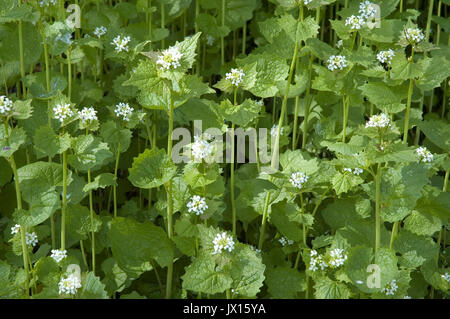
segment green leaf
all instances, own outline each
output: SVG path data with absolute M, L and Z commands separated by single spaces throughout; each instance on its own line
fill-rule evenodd
M 131 218 L 117 217 L 111 221 L 111 229 L 109 233 L 109 238 L 113 255 L 119 265 L 131 278 L 136 278 L 142 273 L 151 269 L 150 259 L 156 260 L 161 267 L 166 267 L 173 261 L 173 245 L 162 228 L 156 226 L 149 222 L 139 223 Z
M 399 235 L 395 238 L 393 247 L 396 251 L 402 255 L 400 259 L 400 264 L 406 267 L 410 268 L 414 268 L 418 267 L 422 265 L 426 262 L 433 259 L 437 255 L 439 251 L 439 247 L 432 239 L 428 237 L 420 236 L 414 234 L 406 230 L 402 230 Z
M 301 241 L 302 235 L 300 224 L 289 219 L 288 214 L 292 214 L 298 211 L 298 207 L 295 205 L 284 201 L 272 205 L 272 211 L 270 215 L 270 219 L 271 223 L 275 225 L 282 235 L 288 238 L 297 242 Z
M 333 188 L 336 192 L 337 195 L 348 192 L 349 190 L 363 182 L 362 178 L 353 174 L 347 172 L 341 173 L 342 172 L 337 172 L 331 181 Z
M 305 275 L 294 269 L 290 267 L 282 266 L 283 267 L 270 268 L 266 270 L 266 280 L 265 282 L 268 287 L 268 291 L 272 298 L 283 299 L 291 299 L 296 297 L 298 292 L 304 291 L 306 287 L 306 279 Z
M 320 277 L 315 281 L 314 288 L 314 296 L 318 299 L 349 299 L 351 295 L 350 289 L 343 283 L 338 282 L 334 281 L 327 277 Z
M 369 101 L 374 104 L 381 109 L 384 105 L 391 104 L 401 102 L 402 100 L 407 98 L 408 92 L 408 88 L 406 85 L 402 86 L 396 86 L 394 87 L 386 85 L 384 82 L 371 82 L 363 85 L 359 88 L 363 93 L 364 95 L 368 97 Z
M 442 222 L 439 218 L 429 214 L 423 214 L 418 211 L 413 211 L 412 214 L 407 217 L 404 222 L 404 229 L 409 231 L 417 235 L 428 236 L 433 236 L 437 232 L 441 230 L 442 226 Z
M 435 57 L 431 58 L 425 58 L 424 63 L 425 67 L 423 75 L 416 81 L 416 85 L 421 89 L 425 91 L 430 90 L 434 88 L 439 87 L 442 82 L 450 75 L 450 61 L 443 57 Z
M 33 108 L 31 105 L 32 99 L 27 99 L 29 100 L 16 100 L 14 103 L 12 117 L 17 120 L 23 120 L 27 119 L 31 117 L 33 112 Z
M 223 118 L 237 125 L 244 127 L 248 126 L 254 119 L 258 117 L 261 107 L 257 102 L 251 99 L 246 99 L 242 104 L 238 105 L 234 105 L 227 99 L 220 104 L 219 111 Z
M 71 136 L 67 133 L 62 136 L 56 134 L 51 127 L 47 126 L 42 126 L 36 130 L 33 138 L 34 144 L 38 159 L 44 157 L 49 157 L 51 158 L 57 154 L 61 154 L 65 151 L 70 148 L 71 142 Z
M 68 158 L 68 162 L 71 166 L 77 170 L 84 172 L 91 170 L 93 171 L 102 167 L 113 155 L 109 150 L 108 145 L 105 143 L 101 142 L 100 138 L 96 137 L 92 135 L 81 135 L 73 140 L 72 144 L 73 154 L 69 154 Z
M 129 146 L 130 146 L 132 133 L 129 129 L 123 128 L 123 129 L 118 127 L 118 124 L 113 121 L 109 121 L 102 124 L 100 128 L 100 134 L 104 142 L 106 142 L 110 146 L 113 153 L 117 153 L 120 145 L 120 152 L 123 153 L 128 150 Z
M 129 176 L 128 178 L 133 185 L 140 188 L 148 189 L 160 186 L 168 182 L 176 173 L 176 167 L 170 158 L 166 154 L 164 149 L 147 149 L 137 157 L 134 158 L 132 167 L 129 170 Z
M 436 120 L 427 120 L 423 121 L 418 124 L 420 128 L 426 136 L 429 139 L 435 144 L 446 152 L 450 152 L 450 127 L 446 121 Z
M 230 288 L 233 281 L 232 277 L 218 267 L 216 265 L 215 261 L 208 254 L 200 254 L 186 269 L 185 274 L 181 277 L 183 289 L 201 293 L 212 294 L 221 293 Z
M 11 128 L 8 128 L 9 137 L 7 142 L 4 125 L 0 126 L 0 157 L 8 158 L 16 152 L 26 141 L 27 137 L 25 132 L 23 128 L 19 127 L 14 127 L 11 131 Z
M 100 188 L 104 189 L 109 186 L 117 185 L 117 184 L 114 180 L 114 174 L 110 173 L 102 173 L 95 177 L 94 181 L 85 185 L 83 189 L 83 192 L 88 192 L 92 190 L 96 190 Z
M 102 284 L 99 277 L 95 276 L 93 272 L 89 272 L 85 278 L 83 283 L 82 284 L 82 289 L 80 294 L 80 298 L 85 299 L 108 299 L 105 289 L 105 288 L 104 284 Z

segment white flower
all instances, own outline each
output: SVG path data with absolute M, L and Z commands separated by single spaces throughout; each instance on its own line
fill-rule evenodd
M 369 1 L 364 1 L 360 3 L 359 13 L 361 16 L 362 17 L 366 19 L 370 19 L 374 17 L 375 17 L 376 10 L 377 11 L 375 6 Z
M 339 40 L 338 42 L 337 40 L 336 46 L 337 48 L 341 48 L 343 45 L 343 40 Z
M 361 29 L 364 24 L 366 23 L 363 17 L 362 16 L 358 16 L 352 15 L 346 19 L 345 25 L 351 26 L 350 27 L 351 30 L 357 30 Z
M 347 255 L 345 254 L 343 249 L 336 248 L 336 249 L 331 250 L 329 254 L 330 256 L 329 264 L 332 268 L 336 268 L 342 266 L 347 259 Z
M 212 46 L 214 44 L 215 40 L 215 38 L 213 36 L 209 35 L 207 35 L 206 40 L 208 46 Z
M 28 245 L 34 247 L 38 242 L 37 236 L 35 232 L 29 233 L 27 232 L 25 235 L 26 245 Z
M 353 170 L 350 168 L 343 168 L 344 173 L 345 172 L 348 172 L 355 175 L 359 176 L 363 171 L 363 169 L 359 168 L 354 168 Z
M 94 121 L 98 119 L 96 113 L 98 112 L 93 108 L 92 107 L 90 108 L 84 107 L 80 112 L 79 110 L 78 115 L 80 119 L 83 123 Z
M 387 296 L 392 295 L 394 295 L 398 288 L 398 286 L 395 279 L 394 279 L 384 287 L 381 291 L 385 293 Z
M 314 0 L 300 0 L 300 2 L 301 2 L 305 5 L 307 5 L 313 1 Z
M 0 115 L 8 116 L 10 113 L 12 109 L 13 102 L 8 98 L 6 96 L 2 95 L 1 97 L 0 95 Z
M 281 237 L 279 240 L 280 243 L 283 247 L 287 245 L 291 245 L 295 242 L 292 240 L 288 239 L 285 237 Z
M 110 43 L 113 45 L 115 45 L 115 50 L 118 52 L 127 51 L 128 53 L 128 44 L 131 40 L 130 36 L 124 36 L 122 39 L 121 35 L 117 35 L 113 40 L 114 41 Z
M 51 258 L 52 258 L 58 263 L 63 260 L 63 259 L 67 257 L 67 251 L 65 250 L 51 250 Z
M 407 28 L 404 32 L 405 37 L 408 42 L 413 45 L 417 44 L 424 40 L 426 38 L 425 37 L 421 29 L 417 28 Z
M 410 298 L 412 297 L 407 295 L 402 298 L 404 299 L 412 299 Z
M 242 69 L 238 69 L 232 68 L 230 72 L 228 73 L 226 73 L 226 79 L 231 81 L 231 83 L 235 86 L 239 86 L 239 85 L 242 81 L 245 74 Z
M 73 112 L 71 108 L 70 109 L 70 104 L 66 103 L 64 104 L 57 104 L 57 106 L 53 108 L 54 116 L 54 118 L 58 120 L 62 123 L 64 122 L 64 120 L 73 116 Z
M 446 280 L 446 281 L 450 283 L 450 276 L 447 272 L 444 274 L 440 276 Z
M 117 117 L 122 117 L 124 121 L 129 121 L 129 118 L 134 110 L 134 108 L 130 107 L 128 103 L 119 102 L 121 103 L 117 104 L 114 112 L 115 112 Z
M 363 282 L 364 281 L 358 280 L 354 282 L 357 284 L 363 284 Z
M 347 67 L 347 63 L 346 58 L 345 56 L 337 55 L 338 56 L 334 55 L 330 56 L 327 62 L 328 64 L 328 69 L 332 71 L 338 69 L 342 70 L 343 68 Z
M 234 241 L 232 237 L 228 236 L 226 232 L 222 232 L 222 233 L 217 234 L 213 241 L 214 249 L 213 255 L 217 254 L 221 254 L 223 250 L 228 250 L 228 252 L 231 252 L 234 248 Z
M 42 7 L 47 7 L 51 5 L 55 5 L 57 4 L 57 0 L 42 0 L 40 1 L 39 2 L 39 6 Z
M 201 197 L 197 195 L 195 195 L 191 198 L 190 202 L 187 203 L 188 212 L 192 212 L 196 214 L 197 215 L 202 215 L 207 208 L 208 210 L 208 205 L 207 205 L 204 197 Z
M 107 29 L 107 28 L 103 26 L 99 26 L 101 27 L 96 27 L 93 33 L 99 38 L 101 38 L 105 33 L 106 35 Z
M 388 65 L 390 65 L 393 57 L 395 56 L 395 52 L 391 49 L 390 49 L 386 51 L 380 51 L 377 55 L 377 59 L 380 63 L 384 63 Z
M 366 124 L 365 127 L 367 128 L 371 127 L 378 128 L 382 128 L 389 127 L 390 125 L 390 120 L 388 116 L 386 114 L 382 113 L 380 114 L 371 116 L 369 120 Z
M 75 295 L 77 293 L 77 289 L 81 288 L 81 283 L 79 278 L 74 274 L 69 274 L 66 278 L 62 278 L 58 284 L 59 288 L 59 293 L 60 295 L 67 294 Z
M 291 174 L 290 180 L 289 180 L 292 185 L 297 188 L 300 189 L 302 188 L 302 184 L 306 182 L 309 178 L 307 175 L 301 172 L 295 172 Z
M 15 224 L 15 225 L 11 227 L 11 234 L 13 234 L 13 235 L 18 233 L 20 229 L 20 225 L 19 224 Z
M 204 135 L 202 136 L 195 135 L 194 138 L 194 143 L 192 143 L 191 148 L 191 153 L 195 160 L 199 161 L 208 157 L 212 155 L 213 150 L 213 146 L 212 144 L 208 142 L 208 137 Z
M 434 157 L 432 153 L 425 147 L 418 147 L 416 150 L 416 154 L 420 162 L 424 163 L 428 162 L 432 162 Z
M 183 55 L 180 51 L 178 47 L 174 46 L 172 46 L 165 50 L 160 54 L 156 63 L 162 67 L 164 69 L 174 69 L 178 68 L 181 64 L 180 62 Z
M 322 270 L 323 270 L 328 267 L 327 263 L 324 260 L 322 256 L 318 254 L 316 250 L 311 250 L 310 255 L 311 257 L 309 266 L 309 270 L 314 272 L 318 270 L 319 268 Z
M 270 133 L 272 137 L 276 137 L 278 132 L 278 124 L 274 124 L 272 128 L 271 127 L 271 131 Z M 280 134 L 280 136 L 283 135 L 284 129 L 284 127 L 281 127 Z

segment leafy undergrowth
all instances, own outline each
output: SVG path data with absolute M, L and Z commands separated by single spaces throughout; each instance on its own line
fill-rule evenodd
M 449 1 L 245 0 L 195 0 L 77 1 L 75 8 L 68 2 L 52 0 L 24 1 L 4 0 L 0 10 L 0 91 L 0 206 L 2 241 L 0 248 L 0 298 L 448 298 L 449 280 L 448 260 L 450 141 L 449 113 L 450 38 Z M 258 138 L 227 139 L 227 133 L 241 136 L 255 128 Z

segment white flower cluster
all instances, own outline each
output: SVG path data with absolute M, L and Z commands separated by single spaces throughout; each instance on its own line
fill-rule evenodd
M 407 28 L 404 32 L 405 37 L 408 42 L 413 45 L 417 44 L 424 40 L 426 38 L 425 37 L 421 29 L 417 28 Z
M 207 205 L 204 197 L 201 197 L 195 194 L 187 204 L 188 212 L 192 212 L 196 214 L 197 215 L 202 215 L 207 208 L 208 210 L 208 205 Z
M 85 107 L 80 111 L 79 110 L 78 115 L 82 122 L 84 123 L 88 122 L 95 121 L 98 119 L 96 113 L 97 115 L 97 111 L 93 108 L 91 107 L 89 108 Z
M 380 114 L 371 116 L 369 120 L 366 124 L 365 127 L 368 128 L 372 127 L 375 128 L 382 128 L 389 127 L 390 125 L 390 120 L 388 116 L 386 114 L 382 113 Z
M 291 245 L 294 244 L 294 241 L 286 238 L 287 237 L 281 237 L 279 240 L 280 243 L 283 247 L 287 245 Z
M 65 119 L 72 117 L 74 113 L 70 107 L 70 104 L 66 103 L 64 104 L 57 104 L 57 106 L 53 108 L 54 116 L 54 118 L 58 120 L 62 123 L 63 123 Z
M 363 172 L 363 169 L 359 168 L 354 168 L 353 170 L 350 168 L 343 168 L 343 171 L 345 171 L 358 176 Z
M 270 133 L 272 137 L 276 137 L 278 132 L 278 124 L 274 124 L 271 129 Z M 284 129 L 284 127 L 281 127 L 280 134 L 280 136 L 283 135 Z
M 348 66 L 346 59 L 346 57 L 341 55 L 331 55 L 327 62 L 329 71 L 333 71 L 338 69 L 341 70 Z
M 223 250 L 228 250 L 228 252 L 231 252 L 234 248 L 234 241 L 232 237 L 228 236 L 226 232 L 222 232 L 222 233 L 217 234 L 213 241 L 214 249 L 213 255 L 217 254 L 221 254 Z
M 394 295 L 398 288 L 398 287 L 397 283 L 395 279 L 394 279 L 384 287 L 381 291 L 383 292 L 388 296 L 390 295 Z
M 342 266 L 347 259 L 347 255 L 345 254 L 343 249 L 335 248 L 337 249 L 334 249 L 329 252 L 330 258 L 328 264 L 329 262 L 330 267 L 335 268 Z
M 114 112 L 115 112 L 117 117 L 122 117 L 124 121 L 129 121 L 129 118 L 134 110 L 134 108 L 130 107 L 128 103 L 119 102 L 121 103 L 117 104 Z
M 343 249 L 335 248 L 329 252 L 328 256 L 324 256 L 319 254 L 316 250 L 311 250 L 310 254 L 311 258 L 310 261 L 309 270 L 316 272 L 319 268 L 322 270 L 329 267 L 332 268 L 337 268 L 343 265 L 347 259 L 347 255 L 345 254 Z
M 76 294 L 78 289 L 81 288 L 81 283 L 79 278 L 74 274 L 71 274 L 66 277 L 68 278 L 62 278 L 58 284 L 59 288 L 59 293 L 60 295 L 67 294 L 75 295 Z
M 191 148 L 191 153 L 195 160 L 199 161 L 208 157 L 212 155 L 213 149 L 213 144 L 208 141 L 210 137 L 203 135 L 204 136 L 195 135 L 194 138 L 194 143 L 192 143 Z
M 209 35 L 207 35 L 206 40 L 207 45 L 209 46 L 213 46 L 214 42 L 215 42 L 215 38 L 213 36 Z
M 446 280 L 446 281 L 450 283 L 450 274 L 448 274 L 447 272 L 444 274 L 440 276 Z
M 307 182 L 309 178 L 307 175 L 301 172 L 295 172 L 291 174 L 290 180 L 289 180 L 292 185 L 297 188 L 300 189 L 302 188 L 302 184 Z
M 420 162 L 424 163 L 428 162 L 432 162 L 434 157 L 432 153 L 425 147 L 418 147 L 416 150 L 416 154 Z
M 34 247 L 38 243 L 38 239 L 36 234 L 35 232 L 29 233 L 27 232 L 25 235 L 26 246 L 27 245 Z
M 358 16 L 352 15 L 346 19 L 345 25 L 350 27 L 351 30 L 358 30 L 362 28 L 362 27 L 366 22 L 363 16 Z
M 374 18 L 376 13 L 376 9 L 374 5 L 369 1 L 366 0 L 366 1 L 361 2 L 359 8 L 359 13 L 361 17 L 369 20 L 370 19 Z
M 226 79 L 230 81 L 235 86 L 239 86 L 239 85 L 242 81 L 245 74 L 242 69 L 238 69 L 232 68 L 230 72 L 228 73 L 226 73 Z
M 128 53 L 128 44 L 131 40 L 130 36 L 124 36 L 122 39 L 121 35 L 119 35 L 115 37 L 111 43 L 113 45 L 115 45 L 115 50 L 118 52 L 127 51 Z
M 13 102 L 8 98 L 6 96 L 2 95 L 1 97 L 0 95 L 0 115 L 7 116 L 9 115 L 12 109 Z
M 319 255 L 317 251 L 315 250 L 311 250 L 310 255 L 311 257 L 309 266 L 309 270 L 314 272 L 318 270 L 319 268 L 322 270 L 323 270 L 328 267 L 327 263 L 324 260 L 323 256 Z
M 384 63 L 388 65 L 390 65 L 393 57 L 395 56 L 395 52 L 391 49 L 384 51 L 380 51 L 377 55 L 377 59 L 380 63 Z
M 65 250 L 57 250 L 53 249 L 55 250 L 51 250 L 51 258 L 52 258 L 58 263 L 63 260 L 63 259 L 67 257 L 67 251 Z
M 162 67 L 164 69 L 174 69 L 178 68 L 181 64 L 180 62 L 183 55 L 180 51 L 178 47 L 174 46 L 172 46 L 165 50 L 160 54 L 156 63 Z
M 11 227 L 11 234 L 13 234 L 13 235 L 18 233 L 20 229 L 20 225 L 19 224 L 15 224 L 15 225 Z
M 42 0 L 40 1 L 39 2 L 39 6 L 42 7 L 49 7 L 51 5 L 55 5 L 57 4 L 57 0 Z
M 105 33 L 106 35 L 107 29 L 107 28 L 103 26 L 99 26 L 101 27 L 96 27 L 93 33 L 99 38 L 101 38 Z

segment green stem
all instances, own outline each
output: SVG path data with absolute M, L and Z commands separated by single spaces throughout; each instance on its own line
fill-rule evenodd
M 90 212 L 91 232 L 91 240 L 92 260 L 92 270 L 95 276 L 95 265 L 96 267 L 95 260 L 95 241 L 94 220 L 94 216 L 93 199 L 93 195 L 92 188 L 89 192 L 89 204 Z M 88 170 L 88 183 L 91 183 L 91 170 Z
M 299 96 L 297 96 L 295 97 L 294 114 L 294 122 L 293 126 L 292 143 L 292 150 L 295 150 L 297 143 L 297 136 L 298 118 L 299 100 L 300 100 Z
M 246 45 L 247 29 L 247 22 L 245 22 L 243 27 L 242 36 L 243 36 L 242 39 L 242 54 L 245 55 L 246 53 Z
M 404 125 L 403 138 L 403 143 L 407 143 L 408 134 L 409 120 L 411 104 L 412 95 L 413 91 L 413 86 L 414 80 L 412 79 L 410 79 L 408 94 L 406 110 L 405 117 Z
M 380 233 L 381 227 L 380 206 L 380 196 L 381 174 L 381 163 L 378 163 L 377 169 L 376 180 L 376 190 L 375 199 L 376 203 L 375 208 L 375 254 L 378 250 L 380 245 Z
M 165 27 L 165 8 L 164 3 L 161 3 L 161 28 L 164 29 Z M 165 39 L 164 37 L 161 41 L 161 49 L 164 49 L 165 47 Z
M 310 54 L 309 58 L 308 71 L 309 76 L 308 80 L 308 84 L 305 97 L 305 114 L 303 126 L 302 147 L 303 150 L 306 147 L 308 128 L 310 109 L 312 98 L 310 98 L 311 83 L 312 67 L 313 56 Z
M 281 129 L 283 125 L 283 122 L 287 106 L 287 101 L 290 89 L 291 81 L 292 81 L 293 73 L 296 64 L 299 47 L 299 43 L 298 39 L 295 43 L 293 57 L 291 62 L 289 74 L 286 87 L 285 94 L 284 93 L 282 104 L 280 116 L 279 118 L 277 132 L 274 145 L 274 149 L 272 150 L 271 167 L 275 169 L 277 168 L 277 162 L 279 147 L 279 142 L 281 133 Z M 300 5 L 300 12 L 299 17 L 297 21 L 297 26 L 302 19 L 303 15 L 303 7 L 304 6 Z
M 71 48 L 69 48 L 67 52 L 68 71 L 68 96 L 69 100 L 71 99 L 72 87 L 72 76 L 71 59 Z
M 114 217 L 117 217 L 117 179 L 118 171 L 120 156 L 120 150 L 121 146 L 119 141 L 118 145 L 115 162 L 114 175 L 113 194 L 113 205 Z
M 345 143 L 346 139 L 346 133 L 348 118 L 348 103 L 349 97 L 345 97 L 344 93 L 342 96 L 343 108 L 343 129 L 342 142 Z
M 235 199 L 234 178 L 234 172 L 235 166 L 234 162 L 235 156 L 235 148 L 234 137 L 235 125 L 236 124 L 232 123 L 231 134 L 231 154 L 230 175 L 230 192 L 232 211 L 232 231 L 235 236 L 236 232 L 236 214 Z M 237 106 L 237 86 L 234 91 L 234 106 Z
M 260 230 L 260 234 L 259 238 L 258 249 L 262 249 L 264 241 L 266 224 L 267 220 L 268 211 L 270 200 L 270 194 L 269 192 L 266 194 L 265 203 L 262 219 L 262 222 Z
M 397 234 L 399 223 L 400 222 L 394 222 L 392 229 L 390 243 L 390 250 L 394 249 L 393 248 L 393 243 Z
M 64 250 L 66 249 L 65 240 L 65 235 L 66 217 L 67 195 L 67 170 L 68 172 L 67 163 L 67 151 L 63 151 L 63 193 L 61 214 L 61 249 Z
M 225 53 L 224 37 L 222 36 L 220 40 L 221 40 L 221 65 L 224 65 L 225 63 Z M 225 0 L 222 0 L 222 9 L 221 20 L 221 24 L 222 28 L 225 27 L 225 8 L 226 8 L 225 4 Z
M 172 180 L 167 181 L 167 199 L 168 203 L 167 208 L 167 232 L 170 240 L 173 236 L 173 209 L 172 186 Z M 168 150 L 168 157 L 172 160 L 172 142 L 173 122 L 174 104 L 173 97 L 173 93 L 171 89 L 170 94 L 170 108 L 168 113 L 169 117 L 169 126 L 167 146 Z M 171 298 L 172 290 L 173 268 L 173 259 L 168 267 L 167 275 L 166 290 L 166 297 L 167 299 Z
M 22 96 L 26 98 L 26 92 L 24 80 L 25 74 L 24 54 L 23 41 L 23 29 L 22 22 L 20 19 L 18 24 L 19 42 L 19 49 L 20 65 L 21 71 L 20 69 L 21 74 L 22 92 Z M 19 0 L 19 5 L 21 2 L 21 0 Z

